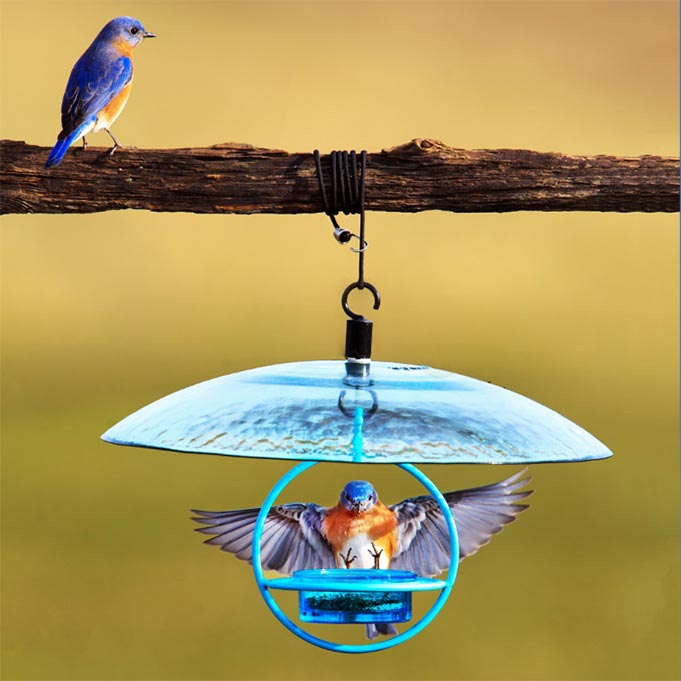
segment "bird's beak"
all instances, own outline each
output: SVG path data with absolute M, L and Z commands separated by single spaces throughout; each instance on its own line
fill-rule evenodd
M 153 38 L 157 37 L 156 34 L 146 31 L 145 30 L 143 38 Z

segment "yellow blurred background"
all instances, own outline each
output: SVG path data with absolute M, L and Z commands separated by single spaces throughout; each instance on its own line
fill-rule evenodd
M 381 654 L 351 658 L 314 649 L 286 632 L 261 602 L 248 565 L 201 543 L 188 519 L 189 509 L 255 507 L 289 464 L 114 447 L 98 440 L 104 430 L 140 406 L 179 388 L 222 374 L 277 362 L 341 357 L 344 328 L 339 293 L 356 276 L 356 258 L 333 242 L 325 216 L 203 216 L 122 211 L 96 215 L 5 216 L 2 221 L 2 671 L 4 679 L 370 679 L 675 679 L 679 672 L 678 216 L 661 214 L 525 213 L 490 215 L 368 213 L 367 278 L 380 288 L 385 302 L 374 318 L 374 358 L 425 364 L 492 381 L 552 407 L 592 432 L 615 452 L 613 460 L 584 464 L 535 466 L 531 510 L 464 564 L 452 597 L 435 623 L 408 644 Z M 674 2 L 43 2 L 2 0 L 1 136 L 51 146 L 58 135 L 60 99 L 71 67 L 104 23 L 116 15 L 132 14 L 160 37 L 137 48 L 134 93 L 113 131 L 122 143 L 142 147 L 202 146 L 229 140 L 295 151 L 365 148 L 372 152 L 424 136 L 463 148 L 521 148 L 579 154 L 678 155 L 678 5 Z M 332 504 L 344 481 L 366 475 L 390 504 L 422 490 L 391 468 L 354 469 L 328 465 L 295 482 L 285 499 Z M 518 469 L 465 466 L 424 467 L 443 491 L 492 482 Z M 360 641 L 355 631 L 325 634 Z M 103 132 L 88 142 L 109 145 Z

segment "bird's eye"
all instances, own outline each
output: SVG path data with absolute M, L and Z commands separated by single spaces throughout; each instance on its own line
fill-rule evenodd
M 136 27 L 132 27 L 130 30 L 130 31 L 132 35 L 136 35 L 138 33 L 139 29 Z

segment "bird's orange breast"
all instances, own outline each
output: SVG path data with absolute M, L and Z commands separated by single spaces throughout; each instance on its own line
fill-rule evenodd
M 98 129 L 107 128 L 112 125 L 123 109 L 129 97 L 132 86 L 132 79 L 112 100 L 103 107 L 98 116 Z
M 394 513 L 379 501 L 373 508 L 364 513 L 354 513 L 339 505 L 328 511 L 324 523 L 323 530 L 335 553 L 342 551 L 353 538 L 364 535 L 369 542 L 374 542 L 376 546 L 385 550 L 388 556 L 392 556 L 397 543 L 397 525 Z
M 129 43 L 128 41 L 123 38 L 118 38 L 110 43 L 113 48 L 121 54 L 128 57 L 131 57 L 134 46 Z

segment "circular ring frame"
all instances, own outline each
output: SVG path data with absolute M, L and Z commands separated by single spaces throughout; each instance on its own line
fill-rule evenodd
M 456 579 L 458 569 L 459 541 L 456 526 L 450 509 L 443 495 L 428 477 L 413 465 L 404 463 L 396 464 L 417 479 L 434 497 L 443 513 L 449 533 L 450 565 L 445 585 L 435 602 L 424 616 L 408 629 L 394 637 L 366 644 L 339 644 L 314 636 L 297 625 L 285 614 L 271 594 L 268 588 L 269 583 L 264 576 L 261 561 L 261 542 L 266 517 L 280 493 L 291 481 L 310 468 L 321 462 L 308 461 L 299 464 L 282 476 L 267 496 L 259 513 L 254 530 L 252 553 L 253 570 L 258 587 L 264 601 L 278 620 L 290 631 L 307 642 L 330 651 L 354 654 L 379 651 L 399 645 L 411 638 L 427 626 L 440 611 L 450 594 Z

